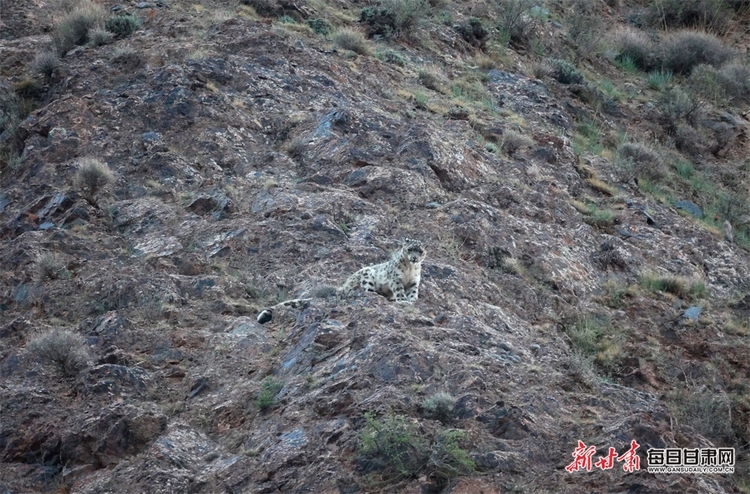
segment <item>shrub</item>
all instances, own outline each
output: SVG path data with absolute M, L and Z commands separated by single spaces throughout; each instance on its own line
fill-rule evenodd
M 711 102 L 716 105 L 721 105 L 727 103 L 727 96 L 721 75 L 718 69 L 705 64 L 702 64 L 695 67 L 691 73 L 687 82 L 689 87 L 692 92 L 700 95 Z
M 107 165 L 98 160 L 90 158 L 86 158 L 80 162 L 75 179 L 75 183 L 76 187 L 87 201 L 93 205 L 96 205 L 96 196 L 99 191 L 108 185 L 115 178 Z
M 320 18 L 316 18 L 307 20 L 307 25 L 317 34 L 325 36 L 329 35 L 333 31 L 333 27 L 330 22 L 324 19 Z
M 333 37 L 333 40 L 336 45 L 343 49 L 349 50 L 358 54 L 363 55 L 369 54 L 370 50 L 368 43 L 364 35 L 360 31 L 344 28 L 338 31 Z
M 418 436 L 413 425 L 406 421 L 404 417 L 394 416 L 385 417 L 382 421 L 376 420 L 373 413 L 369 412 L 365 414 L 366 426 L 360 434 L 361 445 L 358 452 L 360 462 L 363 466 L 366 473 L 377 471 L 387 480 L 399 480 L 408 478 L 418 473 L 426 463 L 428 455 L 424 439 Z
M 596 3 L 592 0 L 579 0 L 571 3 L 573 3 L 573 10 L 569 19 L 568 35 L 574 47 L 575 57 L 575 61 L 579 62 L 589 57 L 596 52 L 596 49 L 602 37 L 604 29 L 604 24 L 601 17 L 596 11 Z
M 438 434 L 431 448 L 427 468 L 430 475 L 439 486 L 444 486 L 453 478 L 470 475 L 476 469 L 476 465 L 467 451 L 463 449 L 461 443 L 466 440 L 467 435 L 464 431 L 458 430 L 448 430 Z
M 397 52 L 393 50 L 385 50 L 376 54 L 376 57 L 382 61 L 385 62 L 400 66 L 405 66 L 406 62 L 405 58 Z
M 615 41 L 618 53 L 615 59 L 622 64 L 627 60 L 640 70 L 648 71 L 657 64 L 657 59 L 655 47 L 651 39 L 642 32 L 630 29 L 620 32 Z
M 646 21 L 651 25 L 665 28 L 686 27 L 691 27 L 709 30 L 717 32 L 724 32 L 731 15 L 728 5 L 722 0 L 661 0 L 652 2 L 646 14 Z
M 132 70 L 141 66 L 144 62 L 143 58 L 139 52 L 129 46 L 125 46 L 123 47 L 118 47 L 111 56 L 110 61 L 113 65 L 117 65 L 126 70 Z
M 89 32 L 96 27 L 100 27 L 105 18 L 105 12 L 102 6 L 89 0 L 84 0 L 72 11 L 55 22 L 55 29 L 52 38 L 58 55 L 63 56 L 75 46 L 85 44 L 89 39 Z
M 676 74 L 689 75 L 693 68 L 701 64 L 708 64 L 717 68 L 734 57 L 734 52 L 731 48 L 724 46 L 720 40 L 713 35 L 696 31 L 686 30 L 677 32 L 669 36 L 663 43 L 662 56 L 662 64 L 664 68 Z
M 27 351 L 45 364 L 53 366 L 58 372 L 67 377 L 74 376 L 87 365 L 89 356 L 82 338 L 69 330 L 53 329 L 34 338 L 27 345 Z
M 640 143 L 630 142 L 621 145 L 618 149 L 618 154 L 621 159 L 630 163 L 632 171 L 632 177 L 645 178 L 654 182 L 659 181 L 663 179 L 667 171 L 662 159 L 658 152 L 645 145 Z
M 575 83 L 578 84 L 583 82 L 584 78 L 572 63 L 561 59 L 553 59 L 548 62 L 550 67 L 551 75 L 559 82 L 563 84 L 571 84 Z
M 258 397 L 255 403 L 258 408 L 262 411 L 266 411 L 276 404 L 276 397 L 284 386 L 283 382 L 275 379 L 270 376 L 266 376 L 261 383 L 261 389 Z
M 105 29 L 119 38 L 123 38 L 128 36 L 135 32 L 142 24 L 142 19 L 136 15 L 130 14 L 126 14 L 124 15 L 116 15 L 109 18 L 105 24 Z
M 55 255 L 48 254 L 39 258 L 36 263 L 36 267 L 38 279 L 41 281 L 48 279 L 53 280 L 62 277 L 69 276 L 65 267 L 65 264 Z
M 667 406 L 677 419 L 678 423 L 687 425 L 708 439 L 729 445 L 733 443 L 734 436 L 732 429 L 732 414 L 730 402 L 726 395 L 713 393 L 708 390 L 699 388 L 690 390 L 682 388 L 670 392 L 667 396 Z
M 719 71 L 719 81 L 723 88 L 729 100 L 747 103 L 750 99 L 750 66 L 736 62 L 731 62 L 721 67 Z
M 439 76 L 432 72 L 423 70 L 418 71 L 418 79 L 421 84 L 425 87 L 434 91 L 440 91 L 441 87 L 441 80 Z
M 59 64 L 58 58 L 54 52 L 50 51 L 41 51 L 36 54 L 32 64 L 32 69 L 33 73 L 41 75 L 47 80 L 50 81 Z
M 649 73 L 647 80 L 647 84 L 651 89 L 660 90 L 667 89 L 665 88 L 669 87 L 672 81 L 672 73 L 668 71 L 657 70 Z
M 704 281 L 699 280 L 695 280 L 674 276 L 662 276 L 651 274 L 645 274 L 640 278 L 639 283 L 646 289 L 652 292 L 659 292 L 670 293 L 681 298 L 701 298 L 706 296 L 707 292 Z
M 502 150 L 511 156 L 521 149 L 530 147 L 535 143 L 532 139 L 524 134 L 512 130 L 508 130 L 503 133 L 501 145 L 500 146 Z
M 454 407 L 457 399 L 448 393 L 436 393 L 422 403 L 422 409 L 426 417 L 435 419 L 441 422 L 446 423 L 450 422 L 454 415 Z
M 684 119 L 691 121 L 694 120 L 700 106 L 699 102 L 695 100 L 686 92 L 678 87 L 672 87 L 659 96 L 658 102 L 661 113 L 666 125 L 672 127 L 676 126 L 677 122 Z
M 369 36 L 378 35 L 386 37 L 399 37 L 412 31 L 417 28 L 428 11 L 428 4 L 423 0 L 383 0 L 379 6 L 372 6 L 363 8 L 360 13 L 360 21 L 368 26 L 368 32 Z
M 489 36 L 489 32 L 484 27 L 479 19 L 471 18 L 470 19 L 456 26 L 455 29 L 462 37 L 466 42 L 478 48 L 483 49 Z
M 109 44 L 113 42 L 115 35 L 111 32 L 104 29 L 94 28 L 89 33 L 89 42 L 91 46 L 97 47 Z
M 594 363 L 605 371 L 612 371 L 619 363 L 622 357 L 622 351 L 620 341 L 620 334 L 607 317 L 596 315 L 588 315 L 578 317 L 564 325 L 564 329 L 570 340 L 573 350 L 586 358 L 593 357 Z
M 532 37 L 536 29 L 538 23 L 538 19 L 532 15 L 532 10 L 537 3 L 533 0 L 503 0 L 499 8 L 497 29 L 499 33 L 501 42 L 513 44 L 520 46 L 528 44 Z

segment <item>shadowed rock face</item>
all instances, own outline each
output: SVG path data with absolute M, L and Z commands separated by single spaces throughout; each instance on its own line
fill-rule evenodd
M 749 437 L 750 410 L 736 390 L 747 388 L 749 253 L 629 184 L 617 183 L 613 193 L 593 184 L 591 172 L 615 184 L 613 165 L 602 156 L 581 153 L 571 143 L 587 102 L 557 83 L 526 77 L 509 63 L 502 70 L 474 68 L 491 110 L 432 91 L 426 110 L 412 97 L 418 69 L 345 53 L 299 26 L 242 18 L 233 3 L 215 2 L 205 9 L 155 3 L 139 10 L 145 27 L 115 45 L 78 47 L 68 53 L 35 109 L 19 123 L 20 165 L 2 165 L 0 203 L 0 491 L 31 492 L 68 488 L 73 492 L 364 492 L 376 489 L 382 471 L 358 457 L 367 413 L 404 418 L 433 460 L 445 429 L 459 429 L 475 473 L 447 481 L 429 468 L 383 487 L 384 492 L 568 492 L 605 490 L 664 492 L 664 479 L 656 476 L 565 472 L 578 441 L 623 453 L 635 438 L 644 467 L 648 447 L 735 446 Z M 427 251 L 417 304 L 405 306 L 365 292 L 348 298 L 316 296 L 305 308 L 278 310 L 264 327 L 255 321 L 259 309 L 340 284 L 360 267 L 385 261 L 406 237 L 418 239 Z M 9 18 L 4 3 L 0 17 L 0 98 L 7 96 L 46 37 L 54 12 L 19 3 Z M 66 379 L 25 347 L 38 329 L 74 329 L 91 355 L 89 366 Z M 461 60 L 485 44 L 484 33 L 459 9 L 457 21 L 476 29 L 468 40 L 446 25 L 427 32 L 435 47 L 403 46 L 456 74 L 466 69 Z M 73 187 L 78 158 L 90 155 L 107 164 L 116 177 L 93 206 Z M 669 478 L 669 487 L 686 492 L 734 492 L 736 476 Z M 279 1 L 262 4 L 266 17 L 324 18 L 312 5 Z M 425 399 L 446 392 L 454 398 L 445 423 L 425 413 Z M 620 127 L 644 118 L 636 102 L 606 113 Z M 688 284 L 648 289 L 642 277 L 655 273 Z M 133 47 L 138 64 L 110 64 L 115 48 Z M 521 129 L 530 137 L 511 154 L 501 150 L 512 132 Z M 728 422 L 690 421 L 691 403 Z M 40 276 L 40 262 L 54 253 L 55 277 Z M 697 393 L 682 401 L 671 394 L 692 384 Z M 614 219 L 601 220 L 589 204 L 613 211 Z M 688 286 L 700 277 L 706 294 Z

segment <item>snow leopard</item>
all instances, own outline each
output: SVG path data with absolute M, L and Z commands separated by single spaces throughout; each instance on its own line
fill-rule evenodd
M 412 304 L 417 301 L 420 282 L 422 263 L 426 257 L 426 251 L 421 242 L 410 239 L 404 239 L 401 248 L 392 255 L 391 259 L 382 263 L 365 267 L 352 274 L 340 288 L 336 289 L 337 294 L 345 297 L 350 295 L 354 289 L 359 288 L 385 296 L 390 301 Z M 313 298 L 301 298 L 280 303 L 265 309 L 259 313 L 257 320 L 261 325 L 272 320 L 274 310 L 284 307 L 299 308 L 310 302 Z

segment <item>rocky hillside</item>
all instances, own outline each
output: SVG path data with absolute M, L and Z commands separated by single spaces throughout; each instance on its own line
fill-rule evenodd
M 123 3 L 67 0 L 7 0 L 0 10 L 0 492 L 151 493 L 358 493 L 652 492 L 749 493 L 750 487 L 750 172 L 746 116 L 750 87 L 746 28 L 750 7 L 745 1 L 406 1 L 166 0 Z M 406 236 L 427 247 L 418 302 L 398 305 L 369 292 L 345 298 L 329 294 L 358 268 L 386 260 Z M 735 474 L 652 474 L 645 471 L 648 448 L 735 447 Z M 641 470 L 567 471 L 579 441 L 597 447 L 594 458 L 627 451 L 635 439 Z M 255 322 L 260 309 L 297 296 L 315 297 L 305 308 L 279 310 L 265 326 Z

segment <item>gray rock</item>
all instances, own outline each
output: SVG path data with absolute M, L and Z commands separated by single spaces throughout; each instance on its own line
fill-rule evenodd
M 699 319 L 700 316 L 702 311 L 702 308 L 698 306 L 692 306 L 685 310 L 683 314 L 683 317 L 691 320 L 695 320 Z
M 433 201 L 426 204 L 425 203 L 425 208 L 430 209 L 436 209 L 440 207 L 440 203 Z
M 136 8 L 139 9 L 150 8 L 153 6 L 148 2 L 140 2 L 136 4 Z
M 703 218 L 704 214 L 700 207 L 695 204 L 691 201 L 687 200 L 681 200 L 676 202 L 675 206 L 677 209 L 681 209 L 685 211 L 695 217 L 699 219 Z

